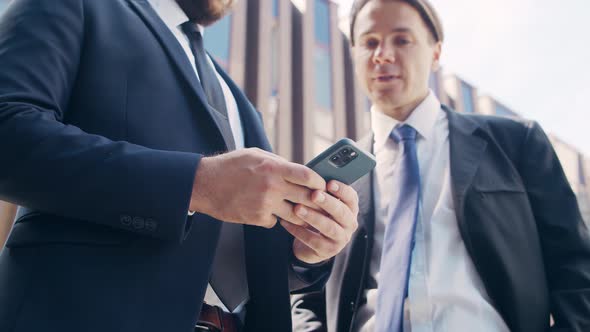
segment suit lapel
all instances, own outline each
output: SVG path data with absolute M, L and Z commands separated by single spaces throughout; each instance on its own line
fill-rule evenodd
M 190 88 L 193 93 L 197 96 L 203 107 L 208 113 L 223 138 L 227 148 L 231 150 L 233 141 L 227 134 L 231 132 L 227 118 L 210 107 L 208 103 L 203 89 L 194 72 L 194 70 L 184 51 L 173 35 L 148 2 L 144 0 L 127 0 L 134 10 L 156 37 L 169 57 L 182 78 Z
M 374 229 L 374 218 L 367 217 L 373 215 L 374 206 L 372 190 L 372 183 L 374 175 L 374 170 L 369 175 L 363 177 L 353 184 L 353 187 L 357 192 L 359 199 L 359 219 L 362 223 L 361 227 L 365 228 L 368 234 L 372 236 Z M 371 134 L 358 141 L 358 145 L 364 150 L 373 153 L 373 134 Z
M 447 114 L 449 126 L 450 158 L 451 176 L 453 188 L 453 194 L 455 201 L 455 207 L 460 209 L 456 211 L 461 211 L 463 199 L 466 191 L 472 182 L 475 174 L 481 162 L 481 158 L 487 147 L 487 143 L 484 139 L 472 134 L 479 128 L 477 124 L 448 109 L 444 108 Z
M 474 260 L 473 248 L 468 226 L 464 216 L 465 199 L 468 188 L 470 187 L 487 147 L 487 141 L 474 134 L 480 129 L 478 124 L 468 118 L 449 109 L 443 106 L 448 118 L 449 130 L 450 160 L 450 167 L 452 186 L 453 200 L 459 229 L 468 252 Z
M 363 290 L 366 277 L 371 259 L 372 247 L 374 235 L 374 226 L 375 222 L 373 188 L 374 170 L 368 176 L 364 176 L 351 186 L 357 191 L 359 199 L 359 213 L 358 217 L 359 227 L 353 239 L 345 251 L 340 255 L 343 259 L 341 268 L 335 264 L 335 270 L 338 269 L 337 273 L 333 273 L 333 278 L 341 278 L 331 282 L 336 288 L 330 294 L 335 298 L 328 301 L 338 306 L 334 307 L 329 305 L 328 310 L 337 310 L 337 314 L 333 312 L 327 317 L 337 317 L 336 321 L 330 321 L 328 330 L 349 331 L 352 323 L 352 316 L 350 315 L 351 305 L 356 308 Z M 373 144 L 373 134 L 366 136 L 357 142 L 359 147 L 366 151 L 372 152 Z

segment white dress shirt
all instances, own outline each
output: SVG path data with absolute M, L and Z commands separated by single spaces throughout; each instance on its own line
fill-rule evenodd
M 412 113 L 404 123 L 410 125 L 418 132 L 417 143 L 417 155 L 419 163 L 422 188 L 422 204 L 416 228 L 415 241 L 410 267 L 409 287 L 404 309 L 404 332 L 446 332 L 467 331 L 490 332 L 509 332 L 508 327 L 492 305 L 490 299 L 467 251 L 459 231 L 452 195 L 450 173 L 449 134 L 447 117 L 434 93 L 430 91 L 429 95 Z M 378 286 L 381 254 L 385 230 L 388 221 L 390 203 L 395 201 L 401 187 L 401 179 L 393 177 L 400 158 L 400 147 L 388 137 L 394 128 L 404 124 L 372 108 L 371 113 L 372 128 L 374 133 L 374 151 L 377 161 L 374 180 L 375 214 L 375 225 L 374 244 L 370 266 L 369 276 Z M 363 290 L 367 303 L 360 306 L 353 327 L 353 331 L 367 332 L 374 331 L 377 288 Z
M 152 7 L 172 33 L 184 51 L 194 70 L 195 75 L 200 80 L 195 64 L 195 59 L 190 46 L 188 37 L 182 32 L 181 25 L 189 20 L 187 16 L 179 6 L 175 0 L 148 0 Z M 242 149 L 245 145 L 244 133 L 236 101 L 229 87 L 223 79 L 215 69 L 212 61 L 208 57 L 208 62 L 216 73 L 218 79 L 224 94 L 228 117 L 232 131 L 236 149 Z M 209 284 L 205 296 L 205 301 L 209 304 L 218 306 L 227 311 L 227 309 L 219 299 Z M 204 27 L 198 26 L 199 30 L 204 34 Z M 238 312 L 242 310 L 242 305 L 234 310 Z

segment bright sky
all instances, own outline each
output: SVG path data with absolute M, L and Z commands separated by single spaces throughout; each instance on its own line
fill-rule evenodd
M 537 120 L 546 131 L 555 135 L 590 158 L 590 95 L 590 0 L 565 0 L 561 1 L 537 0 L 431 0 L 441 16 L 446 34 L 442 63 L 446 72 L 454 73 L 476 86 L 481 95 L 490 95 L 524 117 Z M 339 0 L 341 15 L 347 16 L 352 0 Z

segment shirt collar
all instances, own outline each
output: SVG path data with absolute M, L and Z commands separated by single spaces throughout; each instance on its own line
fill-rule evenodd
M 171 30 L 178 29 L 181 25 L 190 20 L 184 11 L 183 11 L 175 0 L 147 0 L 165 24 Z M 202 35 L 204 32 L 204 28 L 200 25 L 197 26 Z
M 375 107 L 371 107 L 371 121 L 375 142 L 375 151 L 380 150 L 386 143 L 393 129 L 403 124 L 407 124 L 414 128 L 420 136 L 426 140 L 430 140 L 434 131 L 434 126 L 436 122 L 437 116 L 441 110 L 441 106 L 440 102 L 433 92 L 430 90 L 426 98 L 416 107 L 405 121 L 401 122 L 381 112 L 377 111 Z

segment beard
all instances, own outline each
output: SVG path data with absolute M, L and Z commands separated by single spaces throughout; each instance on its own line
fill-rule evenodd
M 207 26 L 219 20 L 229 12 L 235 0 L 176 0 L 177 2 L 187 15 L 191 21 L 204 26 Z

